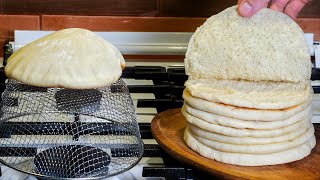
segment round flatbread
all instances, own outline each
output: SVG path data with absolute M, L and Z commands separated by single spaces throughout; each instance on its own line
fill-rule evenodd
M 247 108 L 228 105 L 227 104 L 217 103 L 198 98 L 194 97 L 185 89 L 183 93 L 183 98 L 187 104 L 191 106 L 196 109 L 223 116 L 244 120 L 267 121 L 278 121 L 287 119 L 296 114 L 306 109 L 309 105 L 311 101 L 311 94 L 308 100 L 302 104 L 288 108 L 284 109 L 275 109 L 271 110 L 267 109 L 267 110 Z
M 287 163 L 299 160 L 309 155 L 311 151 L 315 146 L 316 142 L 315 136 L 312 136 L 308 141 L 301 145 L 297 147 L 280 152 L 269 154 L 246 154 L 236 153 L 224 152 L 213 149 L 200 143 L 197 139 L 193 137 L 188 128 L 187 128 L 184 135 L 184 139 L 189 147 L 193 150 L 198 153 L 202 156 L 221 162 L 231 164 L 245 166 L 257 166 L 270 165 Z
M 256 14 L 249 18 L 241 17 L 238 13 L 237 6 L 233 6 L 207 19 L 205 23 L 200 27 L 196 31 L 190 39 L 185 59 L 186 73 L 192 79 L 222 79 L 237 80 L 260 81 L 298 82 L 309 81 L 311 74 L 311 63 L 309 50 L 303 32 L 297 23 L 284 13 L 265 8 L 259 10 Z
M 308 129 L 308 127 L 303 127 L 297 130 L 290 133 L 279 136 L 266 138 L 245 137 L 237 137 L 227 136 L 208 131 L 200 128 L 191 124 L 189 124 L 189 128 L 191 132 L 192 131 L 194 135 L 210 140 L 222 143 L 232 144 L 241 145 L 259 145 L 277 143 L 288 141 L 292 140 L 304 134 L 305 134 Z
M 186 118 L 187 122 L 202 129 L 215 133 L 227 136 L 240 137 L 255 137 L 260 138 L 275 137 L 284 135 L 298 130 L 304 127 L 310 127 L 311 123 L 310 119 L 301 120 L 294 124 L 289 126 L 277 129 L 266 130 L 244 129 L 240 129 L 223 126 L 215 124 L 211 124 L 207 122 L 193 116 L 189 114 L 184 111 L 182 111 L 183 116 Z
M 76 28 L 74 28 L 58 31 L 35 41 L 17 50 L 8 60 L 5 70 L 6 75 L 10 78 L 31 86 L 50 87 L 57 87 L 73 89 L 91 89 L 110 85 L 118 80 L 122 73 L 122 69 L 126 65 L 123 57 L 118 49 L 94 33 L 88 30 Z
M 238 80 L 218 80 L 198 79 L 196 80 L 188 79 L 185 84 L 187 90 L 192 96 L 214 102 L 226 104 L 230 105 L 235 106 L 259 109 L 282 109 L 287 108 L 301 104 L 307 100 L 310 95 L 310 81 L 301 82 L 297 83 L 281 82 L 257 82 Z
M 209 147 L 219 151 L 235 153 L 256 154 L 269 154 L 284 151 L 299 146 L 304 143 L 313 136 L 314 136 L 314 129 L 312 124 L 307 131 L 305 133 L 298 137 L 289 141 L 280 142 L 269 144 L 263 144 L 255 145 L 249 144 L 251 145 L 241 144 L 232 144 L 220 142 L 215 141 L 204 138 L 195 134 L 192 134 L 192 131 L 189 132 L 193 135 L 194 139 L 195 138 L 201 143 Z
M 185 111 L 191 115 L 203 120 L 209 123 L 213 124 L 217 124 L 223 126 L 231 127 L 241 129 L 245 128 L 252 129 L 276 129 L 284 127 L 289 126 L 296 123 L 301 120 L 306 119 L 311 119 L 312 117 L 312 109 L 310 104 L 306 109 L 299 112 L 295 115 L 292 116 L 287 119 L 280 121 L 257 121 L 243 120 L 227 117 L 214 114 L 199 110 L 192 107 L 185 103 L 184 104 L 181 111 Z

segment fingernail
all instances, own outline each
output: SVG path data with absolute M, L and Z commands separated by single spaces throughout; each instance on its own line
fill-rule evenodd
M 245 2 L 241 4 L 239 10 L 241 13 L 242 14 L 247 14 L 251 12 L 252 8 L 252 6 L 247 2 Z

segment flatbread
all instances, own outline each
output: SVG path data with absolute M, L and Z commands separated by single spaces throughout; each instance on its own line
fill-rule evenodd
M 50 87 L 57 87 L 75 89 L 91 89 L 110 85 L 118 80 L 122 73 L 122 69 L 125 65 L 124 59 L 119 50 L 114 46 L 92 32 L 88 30 L 75 28 L 58 31 L 35 41 L 17 50 L 8 60 L 5 70 L 6 75 L 10 78 L 31 86 Z
M 305 143 L 297 147 L 280 152 L 269 154 L 245 154 L 225 152 L 220 151 L 216 150 L 204 145 L 194 138 L 187 127 L 184 134 L 184 139 L 189 147 L 193 150 L 198 153 L 202 156 L 221 162 L 231 164 L 245 166 L 257 166 L 270 165 L 281 164 L 296 161 L 301 159 L 309 155 L 311 151 L 315 146 L 316 142 L 315 136 L 313 136 Z
M 191 132 L 192 131 L 194 135 L 210 140 L 223 143 L 241 145 L 259 145 L 276 143 L 288 141 L 292 140 L 300 136 L 306 132 L 306 131 L 311 128 L 305 127 L 300 128 L 297 130 L 290 133 L 279 136 L 266 138 L 243 137 L 235 137 L 227 136 L 208 131 L 200 128 L 191 124 L 189 124 L 189 128 Z
M 269 144 L 250 145 L 240 144 L 232 144 L 220 142 L 215 141 L 204 138 L 191 133 L 193 132 L 191 130 L 190 132 L 193 136 L 195 138 L 201 143 L 207 146 L 220 151 L 227 152 L 237 153 L 254 154 L 269 154 L 284 151 L 299 146 L 304 143 L 313 136 L 314 136 L 314 129 L 312 124 L 305 133 L 298 137 L 294 139 L 287 141 Z
M 266 8 L 259 10 L 256 14 L 249 18 L 241 17 L 238 13 L 237 6 L 233 6 L 207 19 L 205 23 L 200 27 L 196 31 L 190 39 L 185 59 L 186 73 L 192 79 L 220 79 L 258 81 L 298 82 L 309 81 L 311 74 L 311 63 L 309 50 L 303 32 L 297 23 L 289 17 L 283 13 Z
M 282 109 L 287 108 L 301 104 L 306 101 L 307 101 L 310 95 L 310 81 L 301 82 L 297 83 L 281 82 L 264 82 L 266 81 L 257 82 L 238 80 L 218 80 L 198 79 L 196 80 L 188 79 L 185 84 L 187 90 L 192 96 L 214 102 L 226 104 L 230 105 L 235 106 L 259 109 Z
M 220 103 L 217 103 L 198 98 L 191 96 L 189 92 L 185 89 L 183 93 L 183 98 L 186 103 L 196 109 L 223 116 L 244 120 L 267 121 L 278 121 L 287 119 L 296 114 L 306 109 L 309 105 L 311 101 L 311 94 L 308 100 L 302 104 L 292 107 L 284 109 L 268 110 L 256 109 L 233 106 Z
M 301 120 L 294 124 L 289 126 L 277 129 L 266 130 L 244 129 L 240 129 L 223 126 L 215 124 L 211 124 L 207 122 L 193 116 L 183 111 L 182 112 L 183 116 L 186 118 L 187 122 L 202 129 L 215 133 L 227 136 L 240 137 L 253 137 L 260 138 L 275 137 L 284 135 L 298 130 L 304 127 L 310 127 L 311 123 L 310 119 Z
M 185 111 L 191 115 L 203 120 L 209 123 L 213 124 L 217 124 L 223 126 L 231 127 L 241 129 L 245 128 L 254 129 L 276 129 L 292 125 L 303 119 L 311 119 L 312 117 L 312 109 L 310 104 L 306 109 L 299 112 L 295 115 L 292 116 L 287 119 L 280 121 L 258 121 L 242 120 L 218 115 L 199 110 L 192 107 L 185 103 L 184 104 L 181 111 Z

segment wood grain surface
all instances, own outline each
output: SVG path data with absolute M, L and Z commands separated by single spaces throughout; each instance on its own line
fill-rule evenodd
M 320 179 L 320 166 L 318 165 L 320 162 L 320 146 L 319 142 L 320 134 L 320 129 L 319 125 L 315 125 L 317 144 L 315 148 L 312 151 L 310 155 L 303 159 L 295 162 L 279 165 L 250 167 L 231 165 L 218 162 L 201 156 L 189 148 L 183 140 L 183 136 L 184 130 L 187 124 L 179 109 L 171 109 L 157 115 L 153 120 L 151 126 L 152 132 L 154 137 L 160 145 L 169 154 L 175 158 L 185 163 L 187 163 L 197 168 L 204 170 L 222 178 L 241 179 Z

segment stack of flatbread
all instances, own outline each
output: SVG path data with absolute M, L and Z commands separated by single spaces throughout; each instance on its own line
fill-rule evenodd
M 311 67 L 310 55 L 302 31 L 296 23 L 284 14 L 268 9 L 263 9 L 251 18 L 244 18 L 239 16 L 235 7 L 231 7 L 208 19 L 195 33 L 190 40 L 185 60 L 186 70 L 189 78 L 185 84 L 186 88 L 183 93 L 184 103 L 182 113 L 188 123 L 185 133 L 184 138 L 188 146 L 201 155 L 221 162 L 246 166 L 255 166 L 287 163 L 301 159 L 309 155 L 316 142 L 314 134 L 314 128 L 311 122 L 312 114 L 311 109 L 312 89 L 310 85 Z

